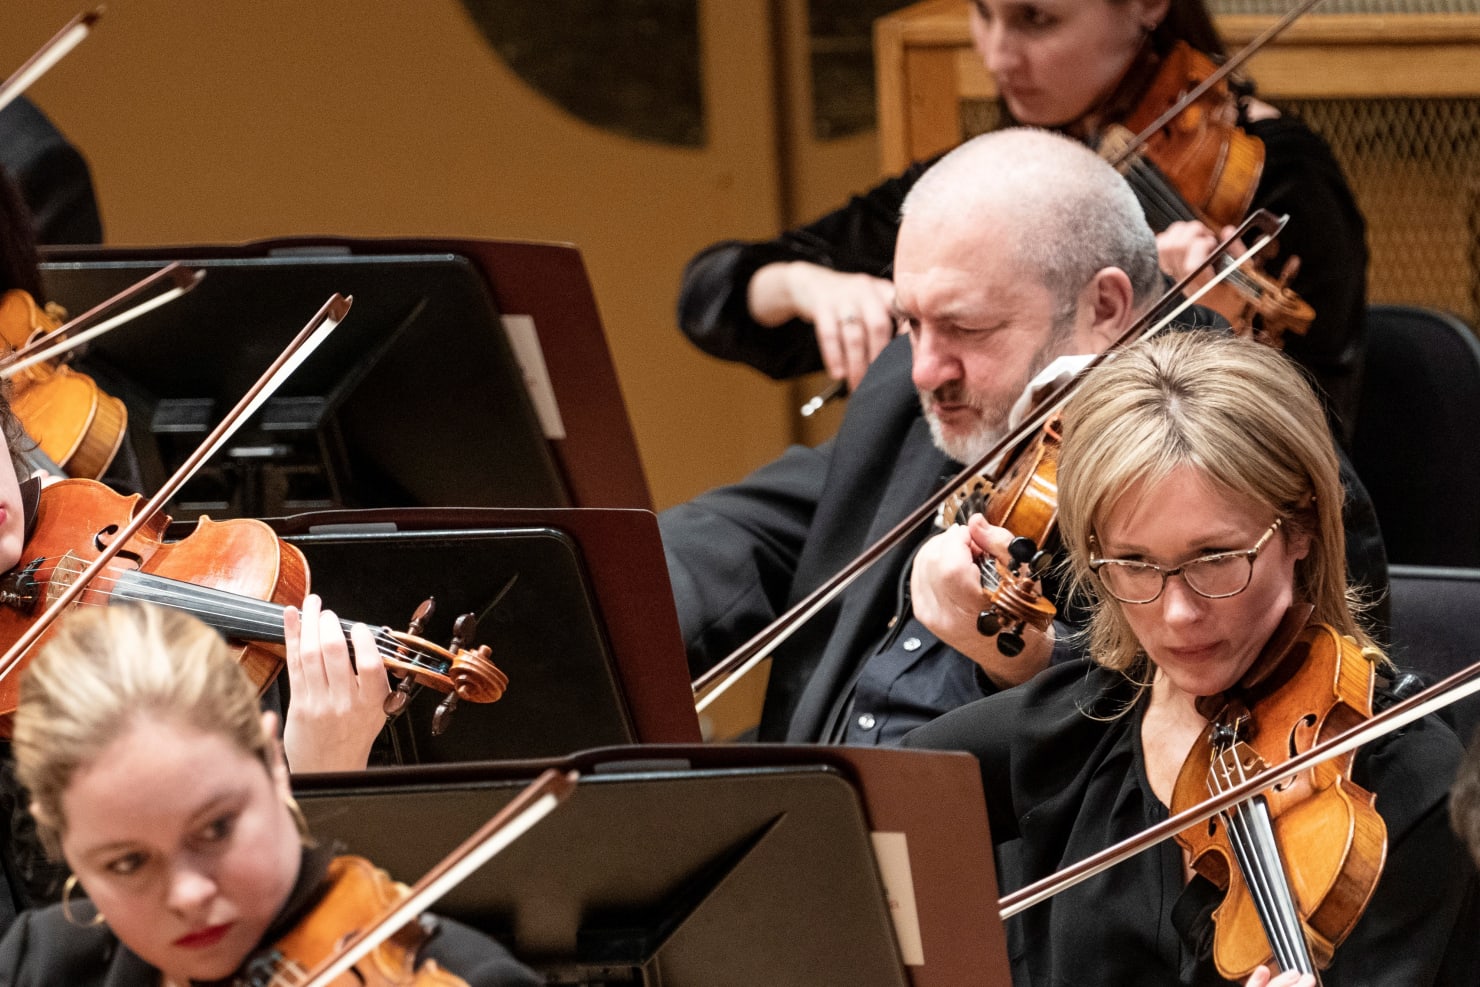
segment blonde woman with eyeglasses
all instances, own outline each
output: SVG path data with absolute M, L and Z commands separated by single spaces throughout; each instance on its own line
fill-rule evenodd
M 1185 760 L 1210 726 L 1202 711 L 1239 685 L 1254 664 L 1274 663 L 1279 630 L 1311 621 L 1329 625 L 1369 651 L 1380 697 L 1390 669 L 1358 620 L 1347 587 L 1337 457 L 1319 402 L 1297 368 L 1267 347 L 1205 332 L 1185 332 L 1136 346 L 1094 371 L 1067 410 L 1059 469 L 1061 529 L 1074 582 L 1093 604 L 1086 642 L 1092 659 L 1055 666 L 1026 685 L 953 712 L 909 735 L 908 746 L 969 750 L 978 757 L 1006 888 L 1034 881 L 1165 819 Z M 1448 727 L 1430 718 L 1361 751 L 1353 769 L 1354 781 L 1373 793 L 1387 832 L 1387 858 L 1371 900 L 1321 977 L 1325 987 L 1478 983 L 1480 978 L 1474 869 L 1446 826 L 1445 795 L 1462 750 Z M 1022 914 L 1008 925 L 1017 984 L 1221 984 L 1210 954 L 1213 912 L 1223 892 L 1189 870 L 1185 852 L 1169 841 Z M 1249 984 L 1266 984 L 1269 971 L 1259 970 Z M 1301 982 L 1287 972 L 1275 984 Z

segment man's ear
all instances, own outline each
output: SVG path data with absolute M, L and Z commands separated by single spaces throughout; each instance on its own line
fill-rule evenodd
M 1117 267 L 1105 267 L 1096 272 L 1081 294 L 1082 303 L 1087 307 L 1091 317 L 1085 331 L 1088 338 L 1081 340 L 1088 352 L 1101 352 L 1114 342 L 1134 320 L 1134 290 L 1127 274 Z

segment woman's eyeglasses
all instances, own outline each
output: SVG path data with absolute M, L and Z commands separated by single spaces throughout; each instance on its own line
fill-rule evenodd
M 1210 599 L 1220 599 L 1234 596 L 1244 591 L 1251 582 L 1254 564 L 1260 552 L 1281 525 L 1282 519 L 1277 518 L 1251 549 L 1225 552 L 1199 557 L 1172 568 L 1164 569 L 1152 563 L 1129 560 L 1092 558 L 1089 565 L 1106 591 L 1118 601 L 1130 604 L 1153 603 L 1162 593 L 1168 578 L 1180 574 L 1193 592 Z

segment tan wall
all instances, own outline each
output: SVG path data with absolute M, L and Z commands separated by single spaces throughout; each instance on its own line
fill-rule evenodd
M 589 267 L 655 501 L 664 507 L 775 456 L 797 428 L 791 389 L 700 356 L 677 334 L 672 312 L 681 265 L 697 248 L 721 236 L 762 236 L 779 227 L 781 205 L 770 3 L 766 0 L 701 0 L 710 145 L 693 152 L 621 138 L 574 119 L 528 87 L 490 50 L 456 0 L 112 0 L 94 35 L 30 93 L 91 159 L 110 244 L 225 242 L 292 234 L 431 235 L 562 240 L 580 245 Z M 835 189 L 865 185 L 876 161 L 872 139 L 857 139 L 824 149 L 800 143 L 792 171 L 799 213 L 814 213 L 840 198 Z M 79 9 L 79 0 L 32 0 L 8 5 L 0 49 L 0 71 L 9 71 Z

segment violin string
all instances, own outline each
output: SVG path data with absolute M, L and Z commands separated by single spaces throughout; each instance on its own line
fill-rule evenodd
M 1249 884 L 1272 949 L 1282 970 L 1302 969 L 1300 961 L 1300 944 L 1303 938 L 1277 848 L 1274 844 L 1267 805 L 1262 797 L 1255 797 L 1238 808 L 1240 842 L 1234 846 L 1240 853 L 1240 866 Z M 1233 782 L 1225 766 L 1224 790 Z M 1240 777 L 1244 776 L 1242 761 L 1235 757 Z
M 1249 888 L 1276 959 L 1282 971 L 1314 972 L 1303 930 L 1273 832 L 1267 802 L 1261 797 L 1255 797 L 1229 811 L 1238 821 L 1236 826 L 1229 826 L 1230 840 Z M 1217 784 L 1209 786 L 1215 795 L 1248 777 L 1243 762 L 1234 754 L 1233 762 L 1237 769 L 1237 780 L 1228 766 L 1227 751 L 1218 760 Z
M 1163 228 L 1176 221 L 1197 221 L 1197 217 L 1175 189 L 1143 156 L 1138 155 L 1129 160 L 1124 177 L 1136 192 L 1149 213 L 1156 209 L 1156 214 L 1148 217 L 1152 225 Z M 1241 270 L 1236 270 L 1229 278 L 1251 293 L 1258 293 L 1258 286 Z
M 1163 175 L 1141 156 L 1134 157 L 1125 176 L 1142 200 L 1143 204 L 1156 207 L 1158 213 L 1150 218 L 1154 225 L 1163 228 L 1177 221 L 1199 221 L 1197 217 Z M 1240 269 L 1234 271 L 1229 279 L 1248 292 L 1258 294 L 1258 285 Z
M 1288 969 L 1289 954 L 1285 931 L 1275 920 L 1267 873 L 1262 868 L 1263 862 L 1255 849 L 1257 839 L 1251 829 L 1250 815 L 1256 800 L 1252 799 L 1226 811 L 1222 816 L 1237 866 L 1256 908 L 1268 942 L 1281 969 Z M 1209 784 L 1210 791 L 1214 794 L 1227 789 L 1229 778 L 1225 750 L 1215 761 L 1215 768 Z
M 1001 587 L 1001 582 L 992 559 L 988 556 L 984 556 L 977 562 L 980 572 L 980 582 L 983 590 L 994 591 Z
M 151 602 L 191 614 L 214 626 L 229 621 L 229 629 L 249 639 L 279 641 L 283 640 L 283 605 L 154 575 L 124 566 L 110 566 L 91 585 L 78 605 L 106 605 L 109 598 L 130 602 Z M 446 662 L 443 658 L 393 636 L 387 628 L 372 626 L 372 634 L 381 657 L 439 670 Z M 35 578 L 76 577 L 86 566 L 76 556 L 59 556 L 51 566 L 39 566 L 27 574 Z M 352 622 L 339 620 L 346 634 L 350 633 Z
M 296 987 L 306 982 L 308 973 L 308 969 L 296 960 L 280 957 L 267 987 Z
M 1149 207 L 1148 212 L 1154 211 L 1154 215 L 1148 217 L 1153 225 L 1163 227 L 1175 221 L 1191 221 L 1197 219 L 1177 193 L 1143 158 L 1138 156 L 1129 161 L 1124 177 L 1136 192 L 1144 207 Z
M 1259 843 L 1265 858 L 1264 867 L 1269 876 L 1272 902 L 1281 914 L 1280 926 L 1288 940 L 1287 947 L 1291 966 L 1283 966 L 1284 970 L 1296 970 L 1300 972 L 1314 974 L 1316 969 L 1284 861 L 1275 839 L 1272 818 L 1267 800 L 1261 797 L 1256 800 L 1258 811 L 1255 817 L 1259 825 L 1260 838 Z M 1248 774 L 1242 761 L 1236 759 L 1239 782 L 1247 781 Z

